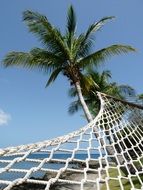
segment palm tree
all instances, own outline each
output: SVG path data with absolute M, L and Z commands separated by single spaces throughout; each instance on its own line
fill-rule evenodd
M 92 52 L 92 48 L 94 44 L 93 34 L 99 30 L 103 25 L 115 17 L 105 17 L 89 26 L 86 32 L 79 35 L 76 34 L 76 30 L 77 26 L 76 17 L 74 10 L 71 5 L 68 10 L 67 18 L 66 31 L 63 35 L 58 28 L 54 27 L 44 15 L 28 10 L 23 13 L 23 19 L 26 23 L 29 29 L 29 31 L 36 35 L 43 46 L 43 48 L 34 48 L 28 52 L 11 52 L 6 55 L 3 61 L 3 65 L 6 67 L 15 65 L 25 67 L 29 69 L 37 68 L 41 71 L 47 72 L 50 76 L 46 85 L 47 86 L 56 80 L 56 79 L 60 73 L 67 77 L 71 85 L 75 86 L 78 96 L 80 102 L 84 111 L 86 117 L 89 122 L 93 119 L 91 114 L 82 95 L 81 84 L 84 79 L 84 72 L 85 68 L 99 65 L 109 58 L 114 55 L 118 55 L 122 53 L 126 53 L 136 51 L 133 47 L 126 45 L 115 44 L 105 48 Z M 91 83 L 90 79 L 87 83 Z
M 108 70 L 106 70 L 101 73 L 97 72 L 99 71 L 88 70 L 86 74 L 84 75 L 84 79 L 91 80 L 92 82 L 92 83 L 87 89 L 87 85 L 84 84 L 86 83 L 81 83 L 82 93 L 84 97 L 84 99 L 86 103 L 87 104 L 91 114 L 92 114 L 92 117 L 95 117 L 97 114 L 100 108 L 100 102 L 98 97 L 96 93 L 96 91 L 98 91 L 120 99 L 125 100 L 129 97 L 134 97 L 136 96 L 136 92 L 135 91 L 131 86 L 127 85 L 119 85 L 115 82 L 109 82 L 109 81 L 111 78 L 111 72 Z M 79 100 L 76 100 L 71 103 L 69 107 L 69 113 L 72 114 L 76 113 L 78 110 L 82 108 Z M 77 92 L 75 88 L 74 87 L 69 90 L 69 96 L 74 98 L 77 96 Z

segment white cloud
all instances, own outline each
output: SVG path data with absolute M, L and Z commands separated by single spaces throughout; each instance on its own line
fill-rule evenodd
M 3 111 L 3 110 L 0 109 L 0 126 L 8 124 L 8 122 L 11 118 L 11 116 Z

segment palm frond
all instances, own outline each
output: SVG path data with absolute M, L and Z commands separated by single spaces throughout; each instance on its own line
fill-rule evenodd
M 93 46 L 94 39 L 92 35 L 94 33 L 99 30 L 102 26 L 110 20 L 116 17 L 111 16 L 109 17 L 105 17 L 98 21 L 98 22 L 91 24 L 88 28 L 86 32 L 83 36 L 82 39 L 78 45 L 78 49 L 77 53 L 78 57 L 83 57 L 87 56 L 87 55 L 90 51 L 92 46 Z
M 45 62 L 49 63 L 50 65 L 50 63 L 55 64 L 59 63 L 59 66 L 61 62 L 62 64 L 64 60 L 64 58 L 59 55 L 56 54 L 48 51 L 44 49 L 38 48 L 33 48 L 30 52 L 30 53 L 35 59 L 39 59 L 39 62 L 41 58 L 41 63 L 42 65 L 42 61 L 45 60 Z
M 72 5 L 68 8 L 67 21 L 67 29 L 69 34 L 74 34 L 75 33 L 76 25 L 76 16 Z
M 83 57 L 86 57 L 91 52 L 93 45 L 93 40 L 90 38 L 85 41 L 85 37 L 83 34 L 79 36 L 76 41 L 77 41 L 76 44 L 76 46 L 74 46 L 75 56 L 76 59 Z
M 109 78 L 111 78 L 111 71 L 107 70 L 106 70 L 102 72 L 101 76 L 101 80 L 106 81 L 108 81 Z
M 91 41 L 88 41 L 84 44 L 83 45 L 84 36 L 85 35 L 81 34 L 76 38 L 72 39 L 72 41 L 71 52 L 73 61 L 75 62 L 78 58 L 87 56 L 90 52 L 91 49 L 90 48 L 92 44 L 91 45 Z M 81 44 L 83 44 L 82 49 L 81 48 Z
M 75 87 L 71 87 L 68 92 L 69 97 L 75 97 L 77 95 L 77 91 L 76 91 Z
M 72 115 L 77 112 L 81 109 L 81 105 L 79 101 L 75 101 L 71 103 L 68 109 L 68 113 Z
M 81 80 L 81 85 L 83 94 L 85 95 L 89 93 L 90 89 L 94 87 L 94 88 L 99 89 L 99 87 L 95 80 L 94 81 L 91 75 L 82 75 Z
M 54 70 L 62 67 L 64 60 L 64 58 L 63 57 L 50 52 L 44 49 L 38 48 L 33 48 L 30 52 L 33 57 L 33 62 L 37 63 L 37 64 L 40 70 L 41 69 L 46 71 L 44 72 L 48 72 L 50 73 L 54 71 Z
M 135 97 L 136 96 L 136 92 L 135 89 L 128 85 L 118 85 L 119 90 L 121 94 L 125 97 L 128 96 L 126 97 L 130 96 Z
M 59 74 L 62 70 L 62 67 L 55 69 L 50 76 L 46 84 L 46 87 L 48 87 L 51 83 L 55 81 Z
M 109 16 L 111 17 L 105 17 L 100 20 L 99 21 L 92 24 L 91 24 L 87 30 L 86 34 L 85 35 L 86 40 L 91 34 L 97 31 L 103 26 L 110 20 L 114 19 L 116 17 L 113 16 Z
M 30 52 L 26 53 L 27 52 L 11 52 L 6 55 L 2 63 L 5 67 L 12 66 L 16 65 L 19 66 L 25 67 L 29 69 L 34 69 L 34 68 L 46 71 L 46 72 L 49 71 L 51 72 L 56 66 L 56 68 L 60 67 L 62 62 L 61 57 L 59 57 L 54 54 L 43 49 L 37 48 L 33 48 Z
M 5 57 L 2 62 L 3 66 L 7 67 L 9 66 L 18 65 L 26 67 L 30 67 L 31 69 L 32 65 L 32 62 L 33 58 L 31 54 L 30 53 L 22 52 L 17 52 L 13 51 L 13 52 L 8 53 Z
M 125 53 L 131 52 L 135 52 L 136 51 L 133 47 L 125 45 L 112 45 L 108 47 L 95 52 L 84 58 L 79 60 L 79 67 L 87 67 L 87 65 L 91 65 L 92 64 L 96 66 L 97 66 L 101 63 L 105 62 L 108 59 L 106 58 L 110 58 L 115 55 L 119 55 Z
M 75 40 L 76 24 L 76 15 L 72 5 L 68 8 L 67 18 L 67 22 L 66 31 L 65 40 L 69 49 L 69 51 L 72 59 L 72 57 L 73 57 L 71 52 L 72 52 L 73 45 Z
M 28 10 L 23 13 L 23 19 L 26 23 L 28 27 L 30 32 L 34 33 L 41 40 L 43 44 L 45 44 L 47 48 L 48 48 L 54 52 L 59 52 L 64 55 L 68 57 L 68 50 L 65 45 L 63 36 L 61 35 L 60 31 L 51 25 L 47 18 L 47 17 L 42 15 L 37 12 L 33 12 L 33 11 Z

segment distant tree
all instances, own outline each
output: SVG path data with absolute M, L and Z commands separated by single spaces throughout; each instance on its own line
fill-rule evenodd
M 130 96 L 132 96 L 134 97 L 136 93 L 134 89 L 131 86 L 127 85 L 118 85 L 117 83 L 113 82 L 109 82 L 109 81 L 111 78 L 111 72 L 107 70 L 102 72 L 103 73 L 96 72 L 98 71 L 89 70 L 85 75 L 84 77 L 91 80 L 92 81 L 92 85 L 89 86 L 85 83 L 81 83 L 82 93 L 84 97 L 85 101 L 89 108 L 90 112 L 92 115 L 92 117 L 95 117 L 97 114 L 100 108 L 100 102 L 96 92 L 97 91 L 113 96 L 117 98 L 124 100 Z M 78 110 L 82 108 L 79 100 L 75 100 L 77 101 L 72 102 L 69 107 L 69 113 L 72 114 L 76 113 Z M 69 96 L 75 98 L 77 95 L 76 89 L 74 87 L 69 90 Z

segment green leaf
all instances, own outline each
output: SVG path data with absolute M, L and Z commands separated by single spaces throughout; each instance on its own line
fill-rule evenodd
M 22 52 L 18 52 L 12 51 L 14 52 L 11 52 L 7 54 L 2 62 L 2 64 L 6 67 L 16 65 L 18 65 L 26 67 L 32 67 L 32 60 L 33 58 L 31 54 L 29 53 Z
M 95 52 L 84 58 L 79 60 L 79 64 L 78 65 L 83 68 L 88 66 L 89 65 L 94 64 L 92 65 L 98 66 L 99 64 L 104 62 L 109 58 L 115 55 L 119 55 L 125 53 L 131 52 L 135 52 L 136 51 L 133 47 L 125 45 L 113 45 L 108 47 Z
M 93 33 L 97 31 L 103 26 L 110 20 L 114 19 L 116 17 L 112 16 L 109 16 L 111 17 L 105 17 L 100 20 L 97 22 L 90 25 L 85 35 L 86 37 L 86 39 Z
M 26 53 L 27 52 L 11 52 L 6 55 L 2 63 L 5 67 L 16 65 L 16 66 L 20 66 L 25 67 L 29 69 L 37 69 L 45 71 L 50 71 L 50 72 L 54 69 L 60 67 L 63 60 L 59 57 L 54 54 L 43 49 L 37 48 L 33 48 L 30 52 Z
M 124 96 L 130 96 L 135 97 L 136 95 L 136 93 L 135 88 L 134 90 L 131 86 L 127 85 L 120 85 L 118 86 L 120 93 Z
M 72 115 L 77 112 L 81 109 L 81 105 L 79 101 L 75 101 L 71 103 L 68 109 L 68 113 L 71 115 Z
M 39 37 L 40 41 L 42 41 L 43 44 L 46 45 L 47 48 L 50 48 L 48 49 L 54 52 L 52 53 L 58 53 L 63 56 L 68 57 L 69 55 L 68 49 L 67 48 L 64 42 L 64 40 L 63 36 L 62 36 L 60 31 L 51 25 L 51 24 L 46 17 L 36 12 L 33 12 L 29 10 L 28 10 L 23 13 L 23 20 L 25 21 L 29 28 L 29 31 L 35 34 Z
M 91 51 L 91 49 L 93 45 L 93 41 L 91 40 L 90 39 L 85 41 L 85 37 L 82 33 L 81 35 L 78 36 L 80 37 L 78 37 L 73 45 L 72 54 L 74 55 L 74 59 L 76 59 L 87 56 Z
M 99 88 L 98 84 L 94 81 L 91 75 L 81 75 L 81 80 L 80 84 L 81 82 L 82 93 L 84 94 L 88 94 L 90 90 L 93 86 L 98 89 L 99 89 Z
M 71 51 L 73 46 L 74 40 L 76 38 L 74 38 L 76 27 L 76 16 L 72 5 L 68 8 L 67 19 L 67 23 L 66 30 L 65 41 L 67 44 L 70 54 L 71 58 L 72 56 Z
M 69 97 L 75 97 L 77 95 L 77 91 L 76 91 L 75 87 L 71 87 L 68 92 Z
M 116 17 L 111 16 L 109 17 L 105 17 L 100 20 L 97 22 L 90 25 L 87 30 L 85 34 L 83 36 L 81 41 L 80 39 L 80 43 L 78 47 L 79 48 L 77 53 L 80 58 L 80 56 L 82 57 L 87 56 L 87 53 L 88 55 L 90 51 L 92 46 L 93 46 L 94 40 L 93 36 L 91 35 L 97 31 L 105 24 L 110 20 Z
M 51 83 L 55 81 L 55 80 L 58 76 L 59 74 L 62 70 L 62 68 L 57 68 L 59 69 L 55 69 L 52 73 L 48 81 L 47 82 L 46 87 L 48 87 Z
M 76 16 L 72 5 L 71 5 L 68 10 L 67 19 L 67 25 L 68 33 L 70 34 L 74 34 L 75 33 L 76 25 Z

